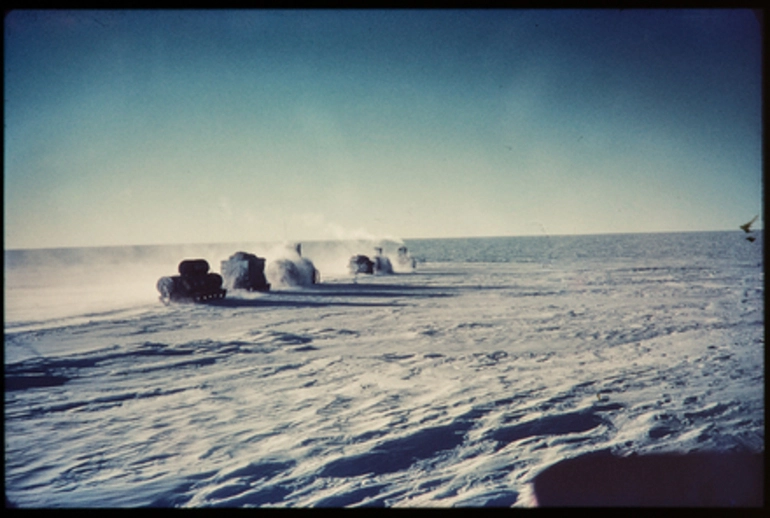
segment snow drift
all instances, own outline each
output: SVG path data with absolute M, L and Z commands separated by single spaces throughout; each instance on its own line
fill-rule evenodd
M 720 465 L 756 484 L 751 461 L 764 451 L 764 280 L 761 231 L 751 243 L 739 232 L 438 240 L 414 240 L 407 244 L 422 260 L 412 274 L 325 277 L 320 284 L 256 293 L 243 292 L 208 305 L 161 305 L 151 276 L 146 301 L 137 309 L 82 315 L 62 322 L 34 301 L 60 302 L 57 290 L 41 289 L 33 274 L 42 264 L 6 262 L 6 304 L 12 315 L 35 314 L 35 323 L 5 318 L 5 481 L 8 500 L 20 507 L 261 507 L 385 506 L 389 507 L 524 506 L 533 501 L 538 478 L 554 466 L 602 466 L 604 460 L 582 456 L 605 451 L 631 465 L 634 457 L 723 454 L 734 459 Z M 223 260 L 239 249 L 273 260 L 268 247 L 247 244 L 214 249 L 212 254 L 176 250 L 159 262 L 163 272 L 186 256 Z M 302 253 L 313 260 L 336 258 L 343 269 L 354 250 L 345 244 L 305 243 Z M 99 299 L 88 285 L 65 286 L 69 276 L 58 280 L 64 293 Z M 702 472 L 701 482 L 713 480 L 714 469 L 683 466 L 680 473 Z M 729 494 L 729 479 L 712 494 Z M 564 482 L 556 467 L 556 488 Z M 751 505 L 751 496 L 734 502 Z M 710 503 L 701 497 L 693 505 Z

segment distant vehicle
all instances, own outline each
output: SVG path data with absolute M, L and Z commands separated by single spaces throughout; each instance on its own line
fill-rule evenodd
M 368 274 L 372 274 L 374 271 L 374 262 L 364 255 L 355 255 L 350 258 L 349 264 L 348 266 L 350 273 L 355 274 L 361 273 Z
M 382 255 L 382 248 L 378 247 L 375 248 L 376 254 L 373 259 L 374 265 L 373 269 L 373 273 L 378 274 L 393 274 L 393 268 L 391 262 L 387 256 Z
M 209 271 L 209 263 L 203 259 L 188 259 L 181 262 L 178 267 L 179 275 L 162 277 L 158 281 L 156 286 L 160 294 L 160 301 L 167 305 L 171 302 L 200 302 L 225 298 L 226 290 L 222 288 L 223 280 L 221 275 Z
M 401 245 L 398 250 L 397 263 L 402 267 L 414 269 L 416 266 L 416 260 L 410 256 L 406 247 Z
M 394 274 L 392 265 L 388 257 L 382 255 L 382 247 L 375 248 L 376 255 L 371 259 L 364 255 L 354 255 L 350 260 L 348 266 L 350 273 L 355 274 L 361 273 L 368 274 Z
M 224 281 L 224 286 L 226 290 L 239 289 L 251 291 L 270 291 L 270 286 L 265 276 L 265 259 L 249 253 L 243 252 L 236 252 L 227 260 L 221 262 L 221 270 Z

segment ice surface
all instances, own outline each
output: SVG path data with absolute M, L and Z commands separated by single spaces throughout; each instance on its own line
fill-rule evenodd
M 270 246 L 236 244 L 184 250 L 176 249 L 6 253 L 5 392 L 6 493 L 20 507 L 223 506 L 526 506 L 534 476 L 560 460 L 607 448 L 617 453 L 764 451 L 764 320 L 762 239 L 749 244 L 740 232 L 728 233 L 407 241 L 410 253 L 419 260 L 415 272 L 383 276 L 345 276 L 348 257 L 371 250 L 349 244 L 303 243 L 303 252 L 321 271 L 322 283 L 311 287 L 233 294 L 210 305 L 161 305 L 153 288 L 158 276 L 172 274 L 183 257 L 204 257 L 214 266 L 238 249 L 269 258 Z M 323 264 L 339 264 L 339 272 L 327 276 Z

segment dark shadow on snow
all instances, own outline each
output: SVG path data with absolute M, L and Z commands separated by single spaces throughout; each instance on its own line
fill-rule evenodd
M 28 373 L 30 374 L 12 375 L 5 374 L 5 391 L 7 392 L 30 389 L 33 388 L 61 386 L 70 381 L 69 377 L 43 373 Z
M 242 492 L 233 498 L 212 504 L 215 507 L 236 508 L 266 506 L 282 502 L 289 494 L 293 492 L 293 489 L 277 485 L 265 487 L 255 490 L 247 485 Z M 235 488 L 241 488 L 240 485 Z
M 499 442 L 501 447 L 514 441 L 533 436 L 563 435 L 588 431 L 604 423 L 601 417 L 591 412 L 586 411 L 547 416 L 523 423 L 497 429 L 490 434 L 491 438 Z
M 334 507 L 336 508 L 349 506 L 361 502 L 367 498 L 375 496 L 388 487 L 386 484 L 372 484 L 352 490 L 348 492 L 337 495 L 333 495 L 322 499 L 314 504 L 314 507 Z M 384 507 L 383 503 L 376 504 L 372 503 L 368 506 Z
M 385 442 L 379 445 L 369 452 L 342 458 L 331 462 L 322 469 L 321 476 L 336 477 L 352 477 L 367 474 L 384 474 L 396 472 L 409 468 L 415 462 L 429 458 L 442 451 L 452 449 L 458 446 L 463 442 L 462 428 L 454 424 L 424 429 L 405 437 Z
M 534 480 L 535 497 L 539 506 L 580 506 L 755 507 L 763 506 L 764 478 L 764 453 L 710 453 L 633 455 L 626 457 L 616 456 L 605 450 L 558 462 L 539 473 Z
M 359 302 L 347 300 L 339 301 L 330 299 L 335 298 L 356 299 L 354 298 L 386 299 L 419 297 L 426 298 L 454 296 L 445 289 L 417 286 L 368 283 L 352 283 L 338 284 L 320 284 L 299 289 L 274 290 L 255 298 L 244 298 L 237 292 L 231 293 L 224 299 L 208 301 L 204 304 L 211 306 L 239 308 L 246 307 L 289 307 L 293 308 L 314 307 L 394 307 L 403 305 L 397 302 Z
M 423 297 L 428 298 L 454 296 L 447 292 L 450 288 L 442 287 L 420 286 L 398 284 L 354 283 L 331 283 L 329 284 L 317 284 L 299 291 L 279 290 L 270 292 L 270 296 L 308 296 L 341 297 L 370 297 L 374 298 L 383 297 Z
M 466 432 L 475 425 L 477 418 L 489 410 L 483 409 L 474 409 L 446 425 L 422 429 L 410 435 L 381 443 L 368 452 L 339 459 L 331 462 L 322 468 L 320 475 L 331 477 L 352 477 L 371 473 L 375 475 L 391 473 L 406 469 L 416 462 L 430 458 L 444 451 L 452 450 L 463 443 Z
M 274 307 L 307 308 L 342 307 L 397 307 L 403 305 L 398 303 L 370 302 L 314 301 L 312 300 L 279 300 L 272 295 L 253 299 L 245 299 L 233 297 L 207 302 L 206 305 L 225 308 L 263 308 Z
M 33 388 L 52 387 L 60 386 L 75 378 L 74 373 L 82 369 L 95 367 L 101 363 L 130 356 L 135 357 L 151 356 L 156 357 L 165 357 L 186 356 L 196 353 L 191 349 L 170 348 L 164 344 L 146 342 L 136 350 L 99 353 L 85 357 L 67 358 L 32 358 L 18 363 L 5 365 L 5 392 L 24 390 Z M 185 361 L 170 365 L 165 365 L 159 368 L 177 368 L 191 365 L 198 366 L 214 363 L 213 359 L 204 358 Z
M 192 498 L 196 486 L 201 479 L 213 479 L 224 485 L 207 495 L 207 505 L 218 507 L 231 507 L 262 506 L 281 502 L 292 490 L 278 485 L 264 484 L 274 478 L 291 470 L 295 465 L 295 461 L 267 461 L 265 462 L 254 462 L 225 474 L 210 472 L 197 476 L 191 477 L 165 495 L 158 498 L 151 503 L 148 507 L 177 507 L 185 505 Z
M 64 412 L 81 408 L 86 408 L 91 411 L 114 406 L 119 406 L 125 402 L 141 399 L 160 397 L 183 392 L 186 389 L 172 389 L 164 391 L 159 389 L 156 389 L 143 392 L 129 392 L 112 396 L 108 396 L 73 402 L 44 407 L 34 408 L 29 411 L 28 416 L 42 415 L 57 412 Z

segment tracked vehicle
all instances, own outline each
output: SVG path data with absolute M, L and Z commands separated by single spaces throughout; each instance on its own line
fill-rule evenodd
M 355 274 L 361 273 L 368 274 L 394 274 L 392 265 L 388 257 L 382 255 L 382 248 L 376 246 L 375 250 L 376 254 L 371 259 L 364 255 L 355 255 L 350 258 L 348 265 L 349 272 Z
M 156 286 L 160 294 L 160 301 L 167 305 L 171 302 L 201 302 L 225 298 L 226 290 L 222 288 L 223 280 L 221 275 L 209 271 L 209 263 L 203 259 L 190 259 L 181 261 L 178 267 L 179 275 L 162 277 L 158 281 Z
M 397 262 L 400 267 L 404 268 L 415 269 L 416 265 L 416 261 L 409 253 L 405 246 L 401 246 L 398 250 Z
M 358 254 L 352 257 L 351 256 L 348 267 L 351 274 L 356 274 L 360 273 L 371 274 L 374 272 L 374 262 L 370 260 L 367 256 Z
M 267 281 L 265 274 L 265 259 L 249 253 L 243 252 L 236 252 L 227 260 L 221 262 L 221 270 L 224 281 L 224 285 L 225 289 L 239 289 L 251 291 L 270 291 L 270 285 Z

